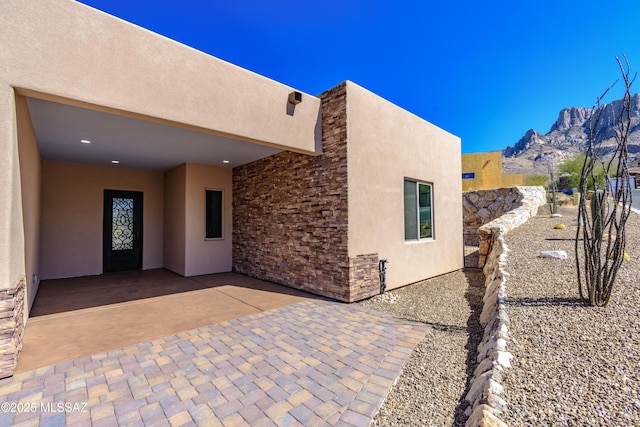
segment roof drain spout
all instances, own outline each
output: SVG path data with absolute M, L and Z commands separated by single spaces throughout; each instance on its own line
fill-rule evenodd
M 379 268 L 380 290 L 380 294 L 384 294 L 386 290 L 386 263 L 389 261 L 386 259 L 380 259 L 379 262 Z

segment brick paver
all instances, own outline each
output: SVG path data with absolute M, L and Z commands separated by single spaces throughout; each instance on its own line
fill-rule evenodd
M 19 374 L 0 381 L 0 424 L 47 425 L 132 425 L 292 426 L 323 425 L 367 426 L 379 408 L 414 348 L 424 337 L 428 326 L 369 311 L 361 307 L 319 300 L 310 300 L 111 351 Z

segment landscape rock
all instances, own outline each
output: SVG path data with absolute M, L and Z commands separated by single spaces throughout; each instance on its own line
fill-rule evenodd
M 540 257 L 545 258 L 552 258 L 556 259 L 565 260 L 568 258 L 567 252 L 566 251 L 558 250 L 552 250 L 548 251 L 541 251 L 540 253 Z

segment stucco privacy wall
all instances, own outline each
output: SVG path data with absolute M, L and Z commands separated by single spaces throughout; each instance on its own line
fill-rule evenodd
M 25 299 L 27 304 L 25 308 L 25 317 L 28 317 L 28 312 L 33 304 L 39 283 L 40 269 L 39 251 L 40 226 L 41 174 L 41 161 L 35 133 L 31 120 L 26 99 L 21 96 L 16 96 L 16 106 L 19 144 L 20 170 L 22 194 L 22 204 L 24 228 L 25 250 L 25 274 L 26 294 Z
M 346 87 L 344 83 L 321 95 L 322 113 L 323 155 L 315 157 L 285 152 L 233 169 L 233 267 L 235 271 L 349 302 L 353 297 L 349 288 L 349 264 L 347 242 L 348 213 L 347 206 Z
M 17 140 L 17 132 L 16 113 L 13 92 L 9 86 L 2 86 L 2 79 L 0 75 L 0 118 L 4 119 L 0 128 L 0 181 L 0 196 L 3 201 L 0 205 L 0 289 L 14 289 L 20 281 L 24 282 L 25 274 L 24 263 L 24 234 L 22 212 L 22 199 L 20 191 L 19 158 Z
M 25 254 L 24 233 L 22 211 L 22 200 L 20 190 L 19 159 L 17 137 L 16 107 L 14 101 L 14 93 L 0 74 L 0 166 L 0 197 L 3 202 L 0 205 L 0 320 L 0 369 L 0 379 L 12 374 L 22 343 L 22 338 L 24 330 Z
M 461 140 L 456 137 L 351 82 L 347 82 L 348 185 L 349 233 L 348 248 L 350 258 L 366 254 L 378 254 L 378 258 L 388 259 L 386 280 L 388 289 L 394 288 L 463 268 L 462 221 L 462 209 L 460 203 L 461 169 L 460 162 Z M 404 198 L 403 185 L 405 177 L 433 184 L 434 240 L 407 243 L 404 238 Z M 375 270 L 377 275 L 377 260 Z
M 136 191 L 143 191 L 143 252 L 142 269 L 162 268 L 163 186 L 163 172 L 131 170 L 119 167 L 106 167 L 48 161 L 43 161 L 42 166 L 41 259 L 41 279 L 48 279 L 103 274 L 103 253 L 102 242 L 104 189 Z
M 72 0 L 5 0 L 0 3 L 0 82 L 20 89 L 36 97 L 52 95 L 99 106 L 170 121 L 180 125 L 301 152 L 314 153 L 319 139 L 319 99 L 305 95 L 292 116 L 287 113 L 287 98 L 291 88 L 208 55 Z

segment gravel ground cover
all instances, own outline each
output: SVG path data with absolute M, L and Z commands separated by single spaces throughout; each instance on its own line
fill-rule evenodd
M 424 281 L 377 296 L 360 303 L 372 309 L 389 313 L 399 317 L 429 324 L 432 328 L 424 341 L 417 346 L 394 387 L 372 423 L 376 426 L 462 426 L 467 418 L 462 414 L 469 404 L 464 400 L 468 387 L 468 379 L 476 366 L 477 347 L 483 332 L 478 320 L 482 307 L 482 298 L 484 294 L 484 277 L 480 270 L 466 269 Z
M 502 419 L 511 426 L 640 426 L 640 215 L 632 214 L 627 225 L 627 252 L 632 259 L 624 262 L 618 276 L 610 304 L 605 308 L 586 307 L 579 298 L 575 268 L 574 245 L 577 207 L 563 207 L 560 218 L 551 218 L 547 208 L 542 208 L 538 215 L 505 236 L 508 247 L 507 270 L 510 275 L 507 282 L 507 312 L 511 320 L 509 350 L 514 356 L 513 367 L 505 373 L 502 382 L 509 409 Z M 418 346 L 372 424 L 378 426 L 462 426 L 467 418 L 462 414 L 468 405 L 464 399 L 468 389 L 468 381 L 476 365 L 477 346 L 484 332 L 478 323 L 484 291 L 484 279 L 480 270 L 466 269 L 391 291 L 359 303 L 367 307 L 431 325 L 433 329 Z M 570 257 L 566 260 L 539 258 L 539 252 L 544 250 L 565 250 Z M 566 225 L 566 230 L 553 229 L 558 222 Z
M 510 409 L 503 419 L 512 426 L 640 426 L 640 216 L 632 213 L 627 225 L 627 240 L 626 251 L 632 259 L 623 263 L 616 280 L 611 300 L 607 308 L 594 308 L 584 305 L 579 298 L 575 266 L 574 240 L 577 224 L 577 208 L 563 208 L 561 218 L 551 218 L 548 213 L 541 213 L 507 235 L 506 242 L 510 250 L 507 260 L 507 270 L 510 274 L 507 283 L 507 312 L 511 321 L 509 351 L 514 355 L 513 366 L 504 377 L 505 397 Z M 543 250 L 565 250 L 570 257 L 566 260 L 541 258 L 537 255 Z M 563 223 L 567 230 L 556 230 L 552 227 L 558 223 Z

